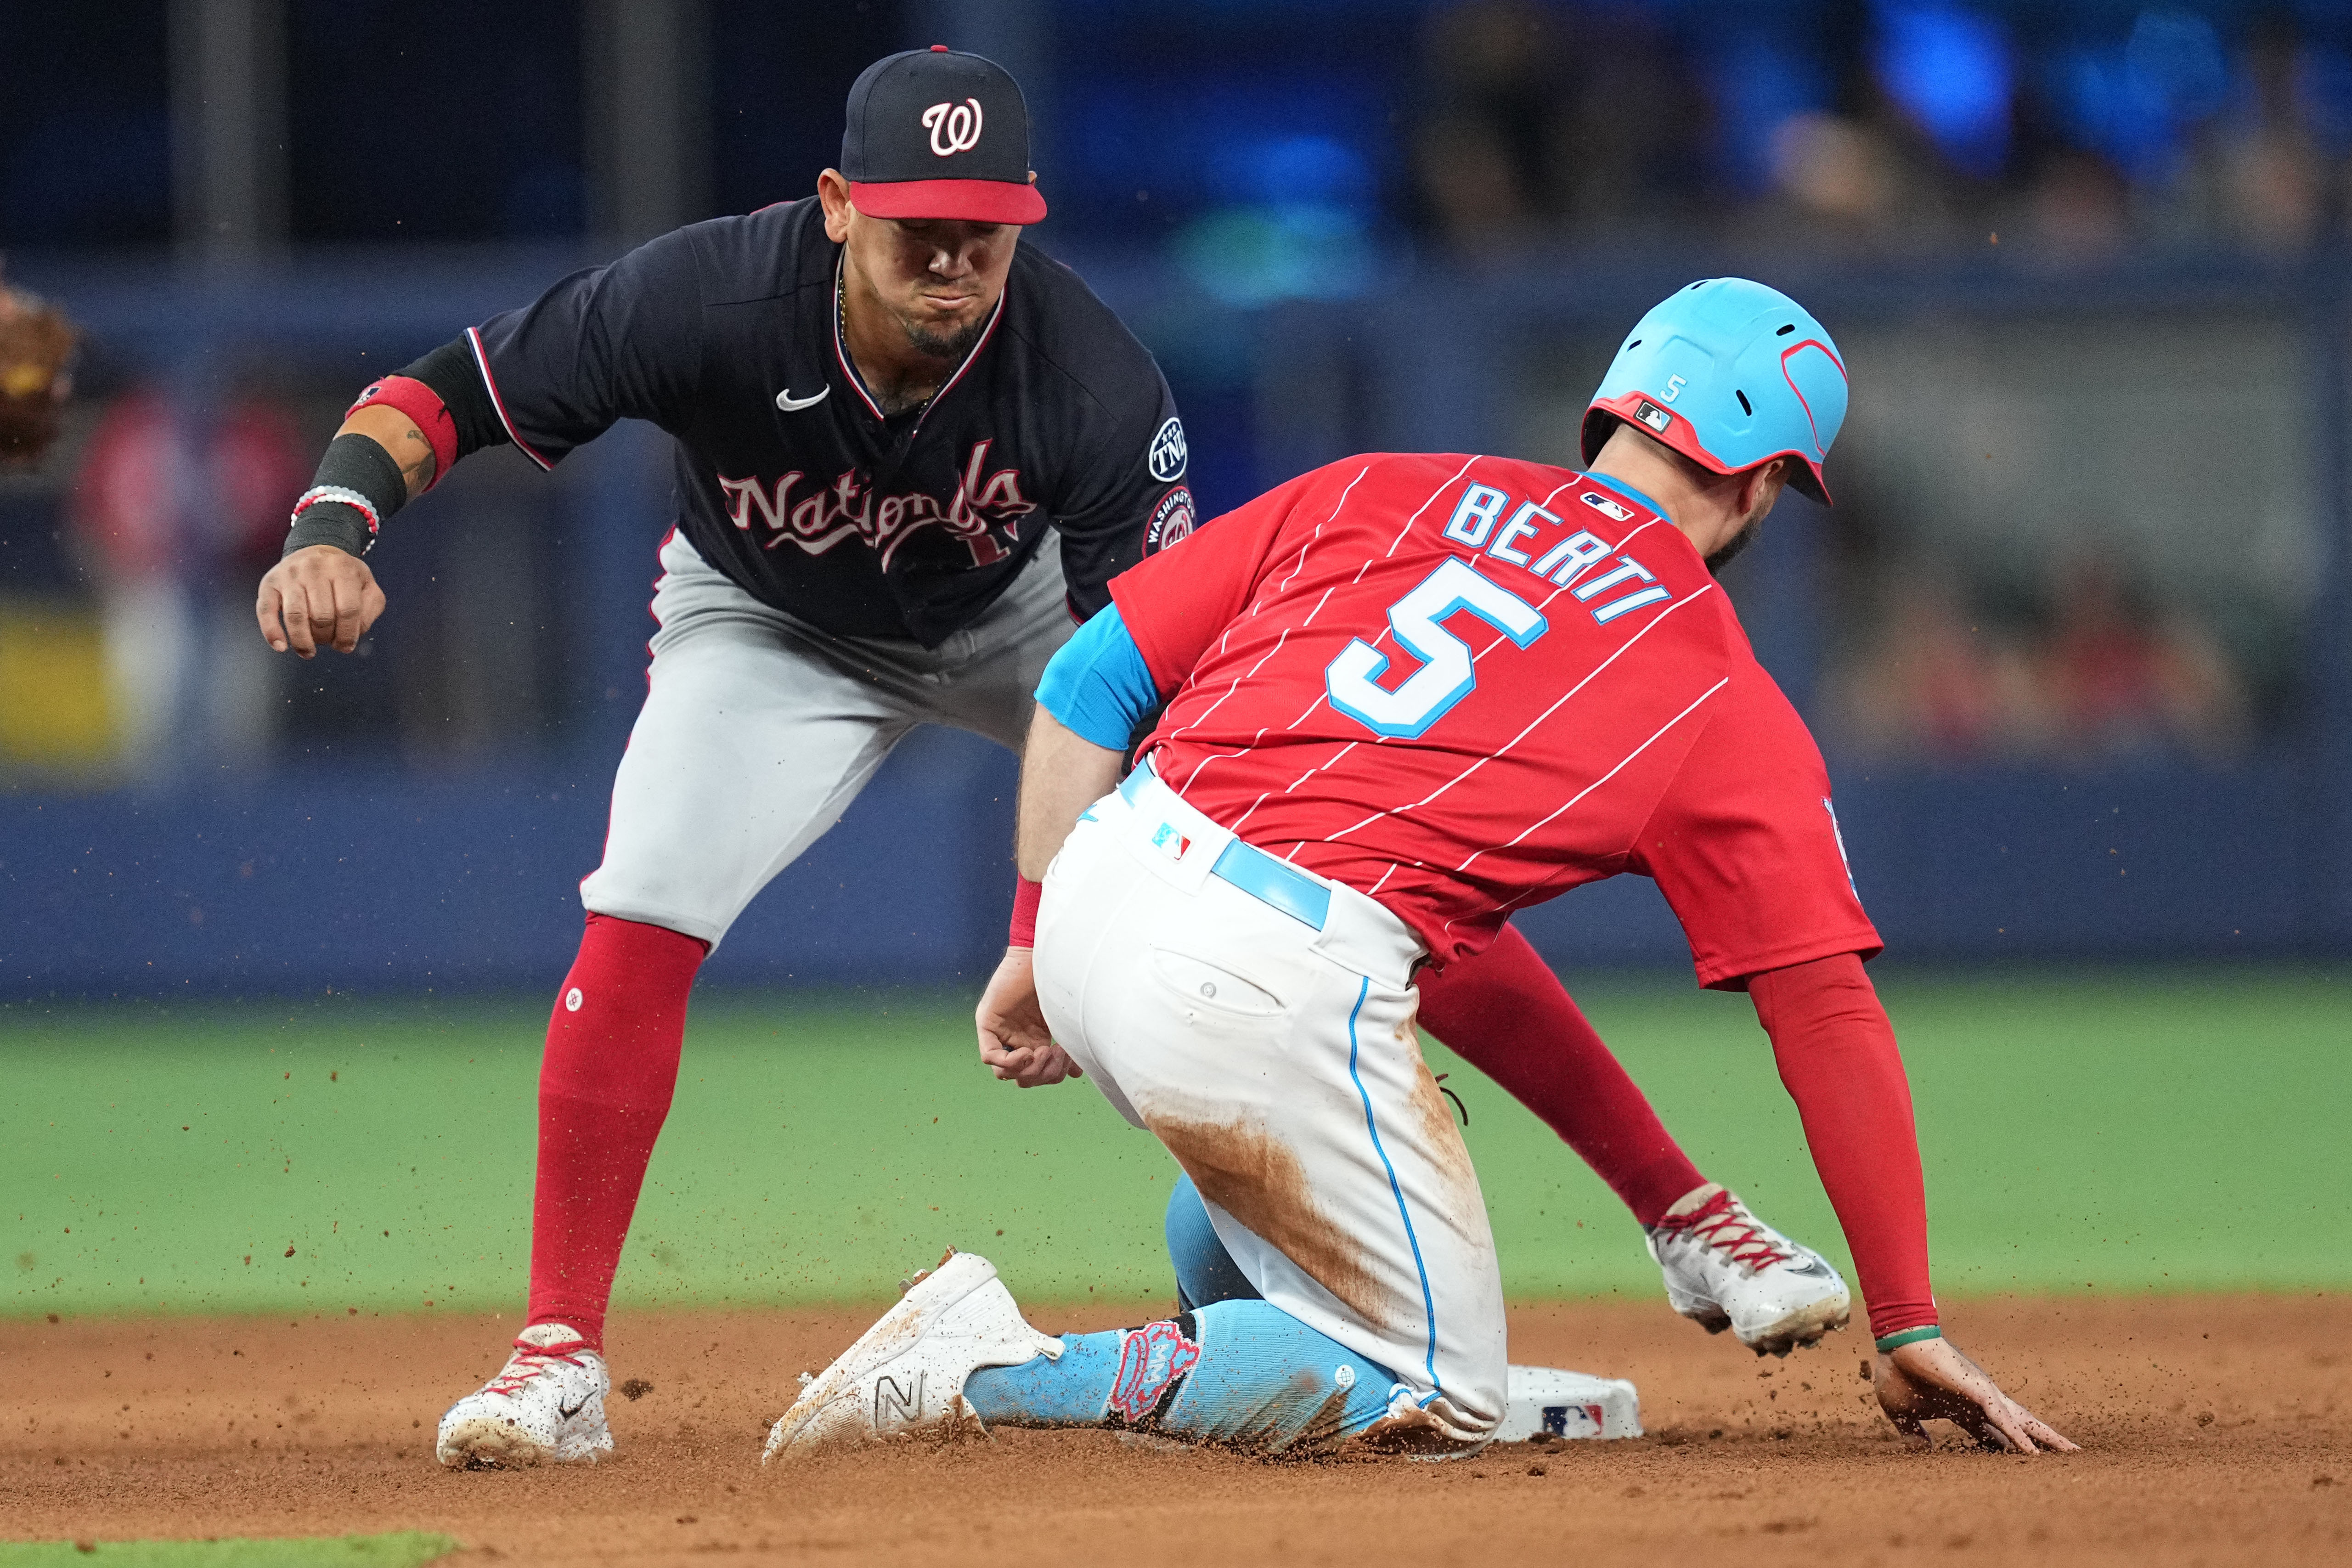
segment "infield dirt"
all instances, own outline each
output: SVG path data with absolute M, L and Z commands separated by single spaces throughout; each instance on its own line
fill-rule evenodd
M 686 1563 L 734 1560 L 967 1564 L 1520 1562 L 1805 1563 L 1848 1563 L 2202 1564 L 2352 1562 L 2352 1297 L 2302 1295 L 1967 1301 L 1951 1313 L 1953 1335 L 2085 1451 L 2038 1458 L 1982 1455 L 1941 1426 L 1935 1453 L 1906 1451 L 1868 1402 L 1858 1333 L 1782 1361 L 1759 1361 L 1671 1317 L 1661 1304 L 1559 1304 L 1514 1310 L 1513 1358 L 1633 1377 L 1650 1435 L 1637 1441 L 1496 1448 L 1469 1462 L 1270 1464 L 1215 1454 L 1142 1450 L 1096 1433 L 1006 1433 L 996 1445 L 891 1448 L 763 1471 L 757 1451 L 798 1370 L 818 1368 L 866 1325 L 868 1311 L 644 1314 L 615 1319 L 609 1338 L 616 1381 L 651 1384 L 637 1399 L 613 1398 L 618 1458 L 593 1468 L 511 1473 L 444 1473 L 428 1457 L 439 1411 L 494 1370 L 516 1322 L 475 1316 L 13 1321 L 0 1324 L 0 1537 L 17 1540 L 316 1534 L 403 1529 L 444 1530 L 468 1544 L 452 1562 Z M 1031 1313 L 1048 1330 L 1107 1327 L 1150 1314 L 1098 1306 Z

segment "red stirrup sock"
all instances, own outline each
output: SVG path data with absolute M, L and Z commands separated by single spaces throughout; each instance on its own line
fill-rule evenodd
M 590 913 L 580 949 L 551 1015 L 540 1083 L 538 1156 L 528 1325 L 562 1321 L 599 1350 L 613 1281 L 650 1156 L 670 1104 L 679 1068 L 688 992 L 707 950 L 701 942 L 667 929 Z
M 1674 1204 L 1706 1180 L 1674 1142 L 1646 1100 L 1549 968 L 1517 928 L 1507 924 L 1488 950 L 1422 978 L 1421 1022 L 1432 1034 L 1504 1088 L 1559 1135 L 1618 1195 L 1644 1226 L 1656 1225 Z

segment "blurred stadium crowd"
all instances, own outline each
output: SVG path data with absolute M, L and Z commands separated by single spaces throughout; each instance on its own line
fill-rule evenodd
M 2288 256 L 2307 249 L 2339 216 L 2352 184 L 2352 24 L 2338 7 L 1977 6 L 1933 0 L 1822 6 L 1759 28 L 1755 9 L 1702 16 L 1695 6 L 1549 5 L 1539 0 L 1471 0 L 1426 18 L 1419 110 L 1411 134 L 1412 216 L 1418 229 L 1464 253 L 1554 240 L 1687 245 L 1712 242 L 1762 255 L 1784 248 L 1898 259 L 1999 243 L 2051 266 L 2100 259 L 2128 247 L 2226 247 Z
M 1804 592 L 1821 656 L 1800 698 L 1845 757 L 1929 765 L 2242 756 L 2291 722 L 2321 527 L 2298 435 L 2206 453 L 2204 403 L 2231 389 L 2291 427 L 2309 374 L 2291 280 L 2337 264 L 2352 184 L 2352 7 L 2337 4 L 2026 5 L 2020 0 L 1373 0 L 1144 5 L 1125 0 L 779 7 L 738 0 L 664 0 L 694 33 L 676 58 L 686 154 L 649 210 L 609 174 L 631 121 L 610 105 L 616 0 L 415 5 L 243 0 L 284 135 L 257 165 L 260 218 L 243 249 L 215 246 L 187 195 L 185 16 L 219 0 L 97 8 L 12 8 L 0 21 L 0 241 L 67 300 L 87 268 L 152 258 L 158 288 L 178 287 L 170 257 L 253 268 L 330 247 L 373 247 L 388 272 L 420 244 L 543 257 L 546 278 L 663 224 L 803 194 L 835 151 L 841 90 L 866 59 L 933 33 L 963 45 L 978 16 L 1037 105 L 1047 247 L 1164 279 L 1190 304 L 1136 321 L 1169 366 L 1202 449 L 1243 453 L 1201 481 L 1212 510 L 1287 475 L 1259 452 L 1266 321 L 1301 308 L 1342 334 L 1373 304 L 1473 292 L 1501 277 L 1579 280 L 1616 268 L 1865 280 L 1897 300 L 1847 330 L 1836 288 L 1820 301 L 1857 367 L 1839 509 L 1802 524 L 1817 542 Z M 376 738 L 430 757 L 546 730 L 565 647 L 634 632 L 562 624 L 560 603 L 487 644 L 408 637 L 404 679 L 281 668 L 245 632 L 246 601 L 338 408 L 369 368 L 351 353 L 297 363 L 261 354 L 212 367 L 194 417 L 187 378 L 102 335 L 91 343 L 68 439 L 44 472 L 0 478 L 0 773 L 18 784 L 140 777 L 196 727 L 208 755 L 255 759 L 296 740 Z M 2180 277 L 2213 283 L 2194 319 L 1947 320 L 1937 290 L 1980 277 L 2056 280 L 2095 301 L 2104 277 Z M 476 538 L 561 578 L 532 523 L 551 503 L 488 480 Z M 467 569 L 404 537 L 425 625 L 461 626 Z M 1517 365 L 1522 417 L 1488 438 L 1573 460 L 1538 371 Z M 2197 528 L 2199 487 L 2249 499 L 2239 547 L 2218 564 Z M 1601 346 L 1535 330 L 1527 354 L 1580 366 Z M 451 526 L 429 510 L 402 522 L 404 536 Z M 1554 364 L 1563 407 L 1582 392 Z

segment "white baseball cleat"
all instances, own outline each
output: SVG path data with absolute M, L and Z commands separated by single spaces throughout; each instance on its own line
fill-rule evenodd
M 546 1323 L 530 1326 L 515 1341 L 515 1352 L 498 1376 L 452 1406 L 439 1424 L 435 1454 L 440 1465 L 454 1468 L 519 1468 L 551 1463 L 593 1463 L 614 1449 L 604 1406 L 611 1384 L 604 1360 L 568 1324 Z
M 984 1432 L 984 1428 L 961 1394 L 967 1376 L 981 1367 L 1019 1364 L 1041 1355 L 1058 1359 L 1064 1343 L 1030 1327 L 990 1262 L 978 1255 L 950 1252 L 936 1269 L 917 1276 L 900 1300 L 824 1372 L 805 1383 L 798 1399 L 772 1429 L 761 1463 L 887 1437 Z
M 1729 1190 L 1711 1182 L 1680 1199 L 1658 1225 L 1646 1228 L 1648 1250 L 1661 1268 L 1673 1310 L 1715 1333 L 1729 1329 L 1756 1353 L 1785 1356 L 1794 1348 L 1810 1345 L 1849 1321 L 1852 1297 L 1843 1278 L 1820 1254 L 1763 1224 Z

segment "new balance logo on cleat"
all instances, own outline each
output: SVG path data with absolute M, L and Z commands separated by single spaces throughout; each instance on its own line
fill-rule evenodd
M 1013 1364 L 1063 1353 L 1062 1341 L 1032 1329 L 988 1262 L 976 1255 L 951 1252 L 936 1269 L 909 1281 L 902 1299 L 826 1369 L 803 1384 L 799 1397 L 771 1431 L 762 1463 L 879 1439 L 919 1435 L 949 1437 L 985 1433 L 962 1394 L 965 1379 L 977 1367 Z
M 886 1374 L 877 1379 L 875 1388 L 874 1423 L 877 1430 L 888 1430 L 893 1424 L 913 1425 L 922 1418 L 927 1372 L 918 1368 L 908 1381 L 911 1390 L 903 1389 L 895 1377 Z

